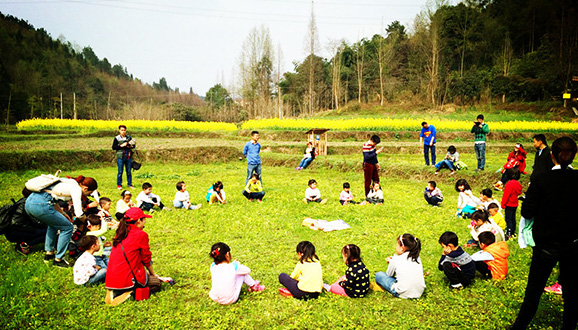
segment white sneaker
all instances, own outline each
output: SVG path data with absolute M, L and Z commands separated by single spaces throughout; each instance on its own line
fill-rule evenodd
M 329 284 L 325 283 L 323 283 L 323 287 L 327 292 L 331 292 L 330 291 L 331 286 Z

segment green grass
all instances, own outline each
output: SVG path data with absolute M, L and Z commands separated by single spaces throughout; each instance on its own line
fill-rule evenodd
M 459 172 L 454 178 L 445 172 L 436 177 L 431 169 L 424 169 L 420 155 L 379 155 L 384 168 L 382 178 L 386 203 L 382 206 L 342 206 L 337 202 L 342 183 L 350 181 L 355 197 L 363 194 L 362 170 L 342 170 L 337 167 L 314 166 L 309 170 L 298 172 L 291 168 L 265 166 L 262 171 L 266 195 L 263 204 L 247 202 L 242 195 L 246 166 L 244 162 L 206 165 L 171 164 L 145 164 L 134 180 L 135 187 L 147 180 L 167 204 L 171 204 L 177 180 L 185 181 L 194 203 L 203 203 L 201 210 L 158 212 L 147 223 L 145 230 L 149 234 L 155 269 L 158 274 L 176 279 L 174 287 L 164 285 L 162 291 L 143 302 L 130 301 L 113 309 L 104 304 L 104 285 L 85 288 L 73 285 L 71 269 L 60 269 L 44 265 L 42 248 L 38 247 L 27 257 L 16 255 L 13 244 L 0 237 L 0 328 L 21 329 L 28 328 L 119 329 L 211 328 L 220 329 L 266 328 L 303 329 L 355 328 L 404 329 L 499 329 L 508 327 L 516 318 L 523 296 L 532 251 L 519 249 L 516 242 L 510 242 L 510 271 L 506 281 L 476 280 L 472 286 L 458 293 L 449 292 L 443 274 L 436 269 L 442 251 L 437 241 L 440 234 L 447 230 L 456 231 L 462 244 L 468 239 L 467 221 L 454 217 L 457 194 L 452 188 L 456 177 L 469 178 L 476 193 L 499 176 L 491 172 L 505 161 L 504 154 L 488 154 L 488 173 Z M 387 269 L 386 257 L 395 252 L 395 238 L 406 231 L 415 235 L 423 241 L 421 257 L 427 272 L 425 295 L 419 300 L 402 300 L 381 292 L 372 292 L 368 297 L 356 300 L 325 293 L 317 300 L 304 302 L 279 296 L 277 277 L 280 272 L 290 273 L 297 261 L 294 249 L 300 240 L 311 240 L 315 245 L 322 264 L 324 282 L 331 283 L 344 273 L 345 269 L 340 253 L 342 246 L 351 243 L 359 245 L 371 276 Z M 248 293 L 244 288 L 238 302 L 230 306 L 217 305 L 207 296 L 211 286 L 209 249 L 218 240 L 231 246 L 233 256 L 252 269 L 252 276 L 268 287 L 263 293 Z M 532 329 L 554 328 L 561 323 L 562 297 L 544 295 Z M 92 168 L 87 166 L 83 170 L 63 173 L 72 176 L 82 174 L 96 178 L 102 195 L 117 201 L 120 193 L 115 187 L 116 167 Z M 11 197 L 17 198 L 24 182 L 41 172 L 36 171 L 0 172 L 0 204 L 6 204 Z M 299 224 L 306 217 L 329 220 L 342 219 L 351 225 L 352 229 L 328 233 L 313 231 Z M 433 209 L 424 202 L 422 195 L 426 180 L 436 179 L 446 198 L 443 207 Z M 208 206 L 204 201 L 206 189 L 216 180 L 223 180 L 229 204 Z M 324 205 L 307 205 L 301 202 L 309 178 L 315 178 L 324 197 L 330 200 Z M 334 163 L 347 162 L 352 169 L 361 159 L 340 155 L 325 158 Z M 474 165 L 473 156 L 464 152 L 462 156 L 470 166 Z M 265 154 L 265 158 L 290 156 Z M 106 236 L 111 239 L 115 233 L 109 232 Z

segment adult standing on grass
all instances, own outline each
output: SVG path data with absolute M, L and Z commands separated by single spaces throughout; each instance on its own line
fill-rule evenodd
M 479 114 L 476 121 L 472 127 L 471 131 L 474 135 L 475 141 L 475 145 L 474 147 L 477 160 L 477 167 L 476 171 L 483 171 L 485 167 L 486 138 L 489 133 L 489 129 L 488 125 L 484 121 L 484 116 L 481 114 Z
M 570 165 L 574 159 L 577 152 L 576 143 L 568 137 L 557 138 L 553 143 L 551 153 L 554 166 L 551 170 L 538 175 L 533 180 L 526 194 L 526 198 L 522 205 L 521 214 L 527 219 L 534 219 L 532 232 L 535 243 L 524 300 L 512 329 L 526 329 L 530 323 L 537 310 L 542 293 L 554 266 L 559 262 L 559 281 L 563 288 L 562 295 L 564 302 L 562 325 L 562 329 L 576 329 L 578 322 L 578 283 L 575 278 L 578 273 L 578 263 L 576 259 L 578 252 L 578 224 L 576 220 L 575 199 L 575 192 L 578 185 L 578 172 L 572 169 Z
M 97 188 L 97 183 L 94 179 L 89 177 L 80 176 L 75 179 L 62 179 L 58 182 L 39 192 L 32 192 L 27 199 L 25 205 L 25 210 L 28 215 L 36 220 L 46 224 L 48 228 L 46 233 L 45 246 L 46 253 L 44 259 L 46 263 L 52 261 L 55 266 L 66 268 L 70 266 L 64 258 L 71 237 L 73 232 L 73 220 L 77 218 L 81 220 L 85 218 L 82 205 L 82 196 L 90 196 Z M 59 199 L 61 201 L 68 201 L 72 200 L 74 211 L 74 219 L 70 219 L 69 215 L 62 210 L 58 203 Z M 53 253 L 56 247 L 56 254 Z
M 426 166 L 430 166 L 429 154 L 431 150 L 431 160 L 432 160 L 431 164 L 433 167 L 436 163 L 436 150 L 435 146 L 436 140 L 436 135 L 437 133 L 435 127 L 431 125 L 424 121 L 421 124 L 422 128 L 420 134 L 420 146 L 423 141 L 423 148 L 425 163 Z
M 124 217 L 120 222 L 114 239 L 107 269 L 105 284 L 107 291 L 105 299 L 105 303 L 115 306 L 124 302 L 133 294 L 136 300 L 145 300 L 149 298 L 150 293 L 159 292 L 161 287 L 161 282 L 158 276 L 153 270 L 152 254 L 150 250 L 148 234 L 143 229 L 147 218 L 152 218 L 152 215 L 147 215 L 139 208 L 133 207 L 126 211 Z
M 551 155 L 551 151 L 547 144 L 547 142 L 544 134 L 538 134 L 533 137 L 533 145 L 536 149 L 535 160 L 534 159 L 533 170 L 530 178 L 531 183 L 539 174 L 550 171 L 554 166 Z
M 112 149 L 116 151 L 117 169 L 118 167 L 117 180 L 117 187 L 119 190 L 122 189 L 122 184 L 123 168 L 126 168 L 127 178 L 127 183 L 129 188 L 134 188 L 132 184 L 132 176 L 131 172 L 132 168 L 132 160 L 133 150 L 132 150 L 135 146 L 134 140 L 132 140 L 131 136 L 126 134 L 127 132 L 127 127 L 124 125 L 119 125 L 119 134 L 113 139 Z
M 378 162 L 377 155 L 383 151 L 383 147 L 376 151 L 376 145 L 380 143 L 380 139 L 378 135 L 373 135 L 363 146 L 363 164 L 365 184 L 365 196 L 367 197 L 371 187 L 376 183 L 380 182 L 379 176 L 379 172 L 380 166 Z
M 246 186 L 253 173 L 257 173 L 259 176 L 259 180 L 262 185 L 261 170 L 261 160 L 259 155 L 261 146 L 258 142 L 259 138 L 259 131 L 251 131 L 251 141 L 247 142 L 244 147 L 243 151 L 243 155 L 247 158 L 247 175 L 245 184 Z

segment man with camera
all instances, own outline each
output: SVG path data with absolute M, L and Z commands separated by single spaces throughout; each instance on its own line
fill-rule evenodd
M 474 133 L 475 141 L 475 145 L 474 147 L 478 164 L 476 171 L 483 171 L 485 166 L 486 137 L 489 133 L 489 129 L 488 125 L 484 121 L 484 116 L 481 114 L 477 116 L 477 120 L 475 121 L 470 133 Z
M 127 129 L 125 125 L 119 125 L 119 134 L 113 139 L 112 149 L 116 151 L 116 155 L 118 171 L 117 178 L 117 187 L 119 190 L 122 189 L 122 184 L 123 168 L 126 168 L 127 176 L 127 183 L 130 188 L 134 188 L 132 184 L 132 176 L 131 172 L 133 159 L 132 158 L 133 154 L 133 150 L 136 145 L 135 140 L 130 137 L 132 136 L 125 134 L 127 133 Z

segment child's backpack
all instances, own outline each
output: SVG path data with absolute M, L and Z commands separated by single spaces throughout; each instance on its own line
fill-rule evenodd
M 40 192 L 56 183 L 60 182 L 61 178 L 57 176 L 62 172 L 59 170 L 53 175 L 49 175 L 43 174 L 39 176 L 32 178 L 25 183 L 25 188 L 32 192 Z
M 463 161 L 459 161 L 454 164 L 454 165 L 458 170 L 462 170 L 466 169 L 467 171 L 468 167 Z

